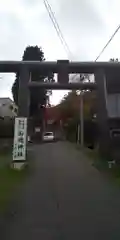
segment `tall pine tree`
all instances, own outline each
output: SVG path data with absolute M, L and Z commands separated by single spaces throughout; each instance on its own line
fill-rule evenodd
M 48 94 L 49 95 L 45 89 L 35 88 L 31 90 L 30 95 L 30 116 L 36 116 L 41 114 L 42 116 L 42 109 L 43 108 L 39 107 L 45 105 L 47 98 Z M 41 48 L 40 48 L 37 46 L 27 46 L 24 52 L 22 59 L 24 61 L 45 61 L 44 54 L 44 53 Z M 31 74 L 31 81 L 39 81 L 44 82 L 45 80 L 48 81 L 53 81 L 53 78 L 54 74 L 52 73 L 48 74 L 47 72 L 45 76 L 45 74 L 38 71 L 33 71 Z M 13 98 L 16 104 L 18 104 L 18 100 L 19 82 L 19 72 L 17 72 L 16 75 L 15 81 L 12 87 L 12 90 Z

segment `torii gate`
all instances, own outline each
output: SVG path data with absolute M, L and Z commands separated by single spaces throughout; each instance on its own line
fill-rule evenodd
M 19 88 L 18 105 L 18 117 L 24 117 L 29 118 L 29 95 L 30 89 L 36 87 L 48 89 L 62 89 L 60 90 L 67 89 L 65 90 L 74 89 L 82 89 L 80 90 L 88 89 L 92 89 L 90 90 L 97 89 L 97 100 L 98 104 L 97 113 L 97 119 L 99 130 L 99 143 L 100 151 L 106 156 L 109 152 L 110 137 L 108 120 L 107 105 L 107 101 L 108 87 L 112 86 L 112 91 L 115 92 L 117 91 L 120 92 L 120 86 L 115 89 L 115 85 L 110 85 L 109 80 L 106 81 L 106 73 L 116 71 L 120 71 L 120 63 L 116 62 L 70 62 L 67 60 L 59 60 L 56 62 L 51 62 L 29 61 L 0 61 L 0 72 L 18 72 L 19 70 L 20 76 Z M 48 83 L 34 82 L 30 81 L 30 71 L 36 70 L 46 74 L 50 72 L 57 73 L 58 75 L 58 83 Z M 95 82 L 83 83 L 69 83 L 69 73 L 86 73 L 95 75 Z

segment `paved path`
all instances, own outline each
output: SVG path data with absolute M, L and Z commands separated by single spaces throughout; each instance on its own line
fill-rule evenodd
M 16 214 L 11 220 L 9 226 L 6 227 L 7 236 L 0 239 L 17 240 L 60 240 L 66 240 L 120 240 L 120 191 L 107 180 L 95 169 L 91 166 L 90 162 L 69 143 L 61 143 L 52 143 L 34 146 L 34 152 L 35 156 L 34 159 L 35 164 L 33 172 L 25 184 L 20 200 L 16 209 Z

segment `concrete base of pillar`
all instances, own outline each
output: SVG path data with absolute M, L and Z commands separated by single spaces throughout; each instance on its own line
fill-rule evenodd
M 27 162 L 25 161 L 21 161 L 23 162 L 12 162 L 11 167 L 12 169 L 21 170 L 25 168 L 27 164 Z

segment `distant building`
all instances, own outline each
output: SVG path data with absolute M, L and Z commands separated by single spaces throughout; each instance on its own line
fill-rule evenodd
M 18 109 L 15 103 L 9 98 L 0 98 L 0 118 L 11 118 L 11 119 L 17 116 Z

